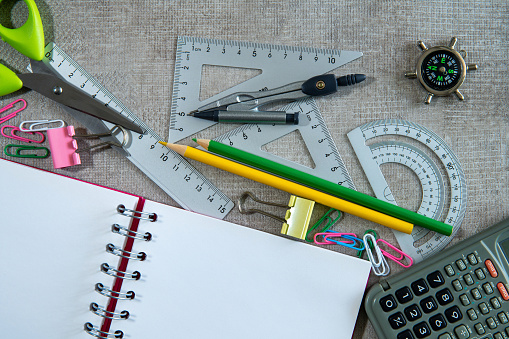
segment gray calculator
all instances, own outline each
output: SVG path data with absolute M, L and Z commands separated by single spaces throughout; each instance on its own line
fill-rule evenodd
M 509 339 L 509 218 L 473 236 L 394 276 L 381 281 L 372 287 L 366 295 L 365 302 L 366 312 L 380 339 L 406 339 L 427 338 L 450 339 Z

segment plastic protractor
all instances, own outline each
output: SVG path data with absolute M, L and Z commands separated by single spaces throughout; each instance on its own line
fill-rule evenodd
M 467 198 L 465 177 L 457 158 L 447 144 L 436 134 L 423 126 L 403 120 L 390 119 L 377 121 L 360 126 L 348 133 L 348 137 L 370 184 L 377 198 L 396 204 L 394 197 L 385 177 L 380 168 L 385 163 L 397 162 L 410 168 L 418 177 L 421 185 L 422 193 L 422 200 L 417 212 L 453 226 L 453 232 L 451 236 L 441 235 L 419 227 L 415 227 L 411 235 L 393 231 L 402 250 L 409 254 L 416 262 L 421 261 L 444 248 L 451 240 L 460 227 L 466 208 Z M 374 143 L 373 139 L 383 137 L 384 142 Z M 406 140 L 385 140 L 390 137 Z

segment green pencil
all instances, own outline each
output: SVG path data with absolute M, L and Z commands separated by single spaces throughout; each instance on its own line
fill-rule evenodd
M 253 167 L 287 179 L 295 182 L 349 201 L 391 216 L 438 233 L 450 236 L 453 230 L 452 226 L 431 218 L 421 215 L 417 213 L 340 185 L 314 176 L 298 170 L 247 152 L 212 140 L 198 139 L 192 139 L 197 143 L 209 151 Z

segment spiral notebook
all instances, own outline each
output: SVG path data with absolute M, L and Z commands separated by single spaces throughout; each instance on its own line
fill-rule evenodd
M 0 329 L 4 338 L 52 338 L 63 339 L 101 337 L 106 338 L 244 338 L 351 338 L 371 266 L 367 261 L 162 204 L 137 196 L 0 159 L 0 186 L 3 192 L 0 204 L 2 218 L 0 241 Z M 139 214 L 128 210 L 144 211 Z

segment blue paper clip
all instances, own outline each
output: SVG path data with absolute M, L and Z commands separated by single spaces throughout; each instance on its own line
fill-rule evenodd
M 338 232 L 328 230 L 326 233 L 330 233 L 330 235 L 326 235 L 324 238 L 325 241 L 329 241 L 358 251 L 364 250 L 365 246 L 363 240 L 358 238 L 351 235 L 338 233 Z M 348 243 L 343 241 L 331 239 L 332 238 L 336 236 L 337 237 L 338 236 L 346 239 L 352 241 L 352 243 Z
M 50 154 L 49 149 L 45 147 L 23 145 L 7 144 L 4 149 L 5 155 L 14 157 L 27 158 L 47 158 Z M 14 148 L 14 153 L 10 153 L 9 149 Z M 43 154 L 39 154 L 39 150 L 43 150 L 44 152 Z M 34 151 L 31 153 L 25 153 L 28 151 Z

